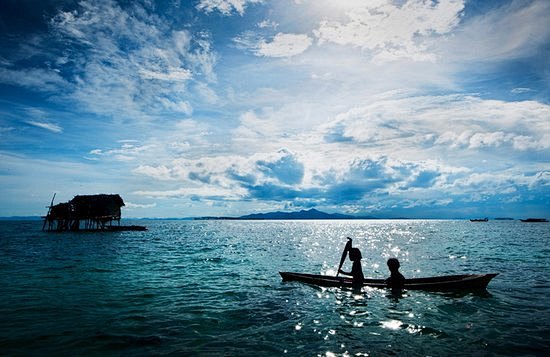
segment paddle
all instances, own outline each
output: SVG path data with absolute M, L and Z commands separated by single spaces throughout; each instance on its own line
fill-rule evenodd
M 336 275 L 338 278 L 339 272 L 346 258 L 348 252 L 352 247 L 352 238 L 348 237 L 347 236 L 348 241 L 346 244 L 343 252 L 341 258 L 337 274 Z

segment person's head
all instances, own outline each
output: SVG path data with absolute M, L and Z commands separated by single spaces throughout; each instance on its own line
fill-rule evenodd
M 398 259 L 394 258 L 389 258 L 387 262 L 388 267 L 391 272 L 397 272 L 400 266 Z
M 362 259 L 362 256 L 360 250 L 357 248 L 351 248 L 349 252 L 349 259 L 352 261 L 357 261 Z

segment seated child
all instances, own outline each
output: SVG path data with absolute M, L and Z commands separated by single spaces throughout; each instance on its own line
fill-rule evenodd
M 404 287 L 405 278 L 404 277 L 399 271 L 400 264 L 398 260 L 395 258 L 390 258 L 387 262 L 388 267 L 391 273 L 391 276 L 387 279 L 386 280 L 386 284 L 393 289 L 400 289 Z

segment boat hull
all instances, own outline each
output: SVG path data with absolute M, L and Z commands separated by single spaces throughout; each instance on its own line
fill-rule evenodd
M 434 291 L 463 290 L 470 290 L 485 289 L 492 278 L 499 274 L 468 274 L 464 275 L 453 275 L 437 277 L 417 278 L 406 279 L 404 289 L 411 290 L 430 290 Z M 310 284 L 327 287 L 352 287 L 352 279 L 350 278 L 298 273 L 288 272 L 280 272 L 283 281 L 297 281 Z M 384 279 L 365 279 L 364 286 L 379 288 L 389 288 Z

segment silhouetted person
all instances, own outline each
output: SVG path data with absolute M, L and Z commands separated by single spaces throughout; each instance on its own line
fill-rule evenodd
M 399 261 L 395 258 L 390 258 L 387 262 L 388 267 L 390 271 L 391 275 L 387 280 L 386 278 L 386 284 L 394 290 L 401 289 L 404 287 L 405 279 L 403 275 L 399 271 L 400 265 Z
M 354 288 L 362 288 L 364 280 L 364 276 L 362 270 L 361 262 L 362 256 L 360 250 L 357 248 L 351 248 L 349 251 L 349 258 L 353 263 L 351 272 L 346 272 L 340 269 L 339 268 L 339 273 L 353 277 L 353 284 L 352 282 Z

